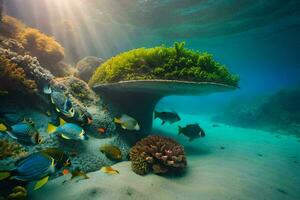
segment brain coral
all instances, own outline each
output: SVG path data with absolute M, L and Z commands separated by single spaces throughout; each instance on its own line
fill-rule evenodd
M 130 152 L 130 158 L 132 162 L 132 170 L 136 173 L 142 175 L 146 174 L 152 171 L 157 174 L 165 173 L 170 172 L 179 172 L 183 170 L 187 165 L 186 156 L 185 158 L 184 148 L 174 140 L 170 138 L 165 137 L 156 135 L 151 135 L 138 142 L 132 148 Z

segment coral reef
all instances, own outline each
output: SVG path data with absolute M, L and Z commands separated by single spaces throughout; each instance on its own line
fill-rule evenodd
M 128 80 L 162 79 L 167 80 L 179 80 L 201 82 L 210 82 L 221 83 L 233 86 L 237 86 L 239 80 L 238 76 L 230 74 L 226 67 L 215 61 L 211 55 L 207 53 L 202 53 L 184 48 L 185 43 L 175 43 L 173 47 L 168 47 L 162 46 L 151 48 L 141 48 L 122 53 L 108 60 L 99 67 L 95 72 L 89 82 L 89 85 L 93 86 L 102 83 L 110 83 Z
M 55 74 L 61 75 L 63 71 L 65 74 L 67 70 L 70 69 L 67 65 L 57 64 L 58 62 L 63 60 L 64 56 L 64 48 L 52 37 L 48 36 L 36 29 L 28 27 L 20 21 L 15 18 L 8 16 L 4 16 L 1 24 L 0 35 L 0 44 L 2 48 L 8 49 L 21 55 L 27 54 L 31 56 L 36 57 L 41 65 L 45 67 L 51 71 Z M 68 67 L 67 69 L 59 69 L 59 67 Z
M 31 28 L 27 28 L 20 32 L 18 36 L 19 40 L 25 48 L 27 50 L 30 52 L 30 55 L 35 56 L 39 59 L 40 63 L 44 66 L 50 67 L 51 70 L 51 66 L 62 60 L 64 57 L 64 50 L 63 48 L 54 38 L 47 36 L 39 31 L 39 30 Z
M 9 92 L 17 90 L 20 92 L 24 92 L 24 90 L 28 92 L 32 92 L 37 89 L 37 86 L 34 80 L 26 79 L 26 75 L 23 69 L 19 67 L 4 56 L 2 54 L 0 57 L 0 89 Z
M 213 120 L 226 123 L 244 127 L 264 129 L 269 131 L 282 132 L 298 135 L 300 135 L 300 106 L 298 102 L 300 101 L 300 87 L 292 89 L 283 89 L 273 94 L 268 96 L 264 96 L 252 97 L 251 99 L 243 100 L 241 98 L 235 99 L 227 105 L 222 113 L 215 116 Z
M 55 81 L 57 86 L 64 89 L 66 92 L 74 97 L 80 102 L 81 102 L 86 105 L 89 105 L 94 104 L 97 99 L 96 95 L 89 87 L 85 82 L 75 77 L 65 77 L 63 78 L 56 78 Z
M 6 49 L 0 48 L 1 59 L 3 64 L 2 63 L 1 67 L 7 70 L 7 74 L 11 73 L 13 74 L 17 72 L 17 76 L 11 77 L 14 78 L 12 81 L 20 79 L 19 80 L 19 82 L 26 82 L 30 87 L 28 88 L 32 89 L 36 89 L 36 85 L 40 87 L 41 89 L 45 84 L 49 84 L 52 81 L 54 77 L 49 71 L 42 67 L 40 65 L 37 59 L 37 58 L 26 55 L 23 56 L 11 51 Z M 10 87 L 14 87 L 15 88 L 14 84 L 11 84 Z M 7 86 L 9 85 L 4 85 Z
M 136 173 L 142 175 L 146 174 L 152 171 L 157 174 L 160 174 L 174 171 L 179 172 L 183 170 L 187 165 L 187 163 L 183 146 L 179 144 L 174 140 L 170 138 L 165 137 L 156 135 L 151 135 L 139 141 L 135 146 L 133 146 L 130 152 L 130 157 L 132 164 L 132 170 Z
M 100 66 L 104 61 L 103 59 L 91 56 L 87 56 L 79 61 L 76 65 L 76 69 L 78 70 L 77 76 L 83 80 L 87 82 L 88 82 L 96 68 Z
M 12 157 L 10 156 L 16 157 L 21 155 L 25 155 L 26 153 L 24 149 L 23 149 L 21 145 L 15 142 L 10 142 L 9 140 L 5 139 L 0 139 L 0 160 L 2 160 L 8 157 Z
M 11 193 L 8 195 L 7 199 L 10 200 L 17 200 L 26 199 L 27 195 L 27 191 L 24 187 L 20 186 L 17 186 L 13 188 Z
M 15 52 L 21 55 L 24 55 L 25 53 L 25 49 L 21 43 L 14 39 L 6 38 L 2 39 L 0 39 L 0 46 L 5 49 L 9 49 L 10 51 Z
M 2 35 L 9 38 L 16 39 L 18 38 L 19 33 L 25 29 L 26 28 L 25 24 L 24 24 L 18 20 L 16 18 L 12 17 L 5 15 L 7 16 L 3 16 L 2 22 L 1 24 L 0 35 Z

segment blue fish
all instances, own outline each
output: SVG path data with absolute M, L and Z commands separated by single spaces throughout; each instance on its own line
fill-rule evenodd
M 77 124 L 71 123 L 67 123 L 62 119 L 60 119 L 60 126 L 57 127 L 51 124 L 48 124 L 48 132 L 49 134 L 56 133 L 60 135 L 63 138 L 67 140 L 87 140 L 88 138 L 88 137 L 82 127 L 78 126 Z
M 0 180 L 6 179 L 7 178 L 30 182 L 35 181 L 37 181 L 34 188 L 35 190 L 38 189 L 47 183 L 48 179 L 51 174 L 55 173 L 55 164 L 56 166 L 55 160 L 51 157 L 45 154 L 41 153 L 34 153 L 32 154 L 19 160 L 15 163 L 15 169 L 8 171 L 4 172 L 0 172 Z
M 9 124 L 1 123 L 1 127 L 0 131 L 4 131 L 9 134 L 8 135 L 14 139 L 28 143 L 36 144 L 40 144 L 42 141 L 42 140 L 37 129 L 31 124 L 27 122 L 21 122 L 19 123 L 11 126 L 7 125 Z

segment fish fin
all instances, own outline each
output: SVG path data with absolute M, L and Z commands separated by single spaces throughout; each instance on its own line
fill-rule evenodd
M 7 134 L 12 138 L 17 140 L 18 138 L 13 135 L 10 131 L 6 131 Z
M 34 190 L 36 190 L 42 187 L 43 186 L 48 182 L 49 176 L 47 176 L 43 178 L 36 183 L 34 187 Z
M 63 134 L 61 134 L 61 137 L 64 139 L 68 140 L 71 139 Z
M 120 118 L 114 118 L 114 123 L 121 124 L 122 122 Z
M 161 125 L 164 125 L 166 121 L 162 121 Z
M 8 130 L 8 128 L 4 123 L 0 123 L 0 132 L 4 132 Z
M 64 125 L 65 123 L 66 125 L 66 121 L 64 119 L 60 118 L 59 119 L 60 126 Z
M 156 111 L 154 111 L 154 119 L 158 118 L 159 113 Z
M 49 134 L 50 134 L 54 133 L 57 129 L 57 127 L 52 124 L 48 123 L 48 127 L 47 130 Z
M 128 128 L 123 124 L 121 125 L 122 129 L 126 130 Z
M 11 176 L 11 173 L 7 171 L 2 171 L 4 172 L 0 172 L 0 181 L 5 179 Z
M 52 104 L 56 104 L 55 103 L 53 99 L 51 95 L 50 99 Z
M 178 126 L 178 134 L 179 136 L 182 132 L 182 127 L 180 126 Z
M 51 94 L 52 92 L 52 90 L 50 86 L 49 85 L 45 85 L 43 88 L 43 93 L 46 94 Z

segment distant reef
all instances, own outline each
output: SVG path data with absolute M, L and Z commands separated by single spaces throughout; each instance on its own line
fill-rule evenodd
M 152 48 L 140 48 L 125 52 L 109 59 L 100 66 L 95 72 L 89 82 L 89 85 L 93 86 L 97 84 L 110 83 L 132 80 L 151 80 L 155 79 L 166 80 L 175 80 L 201 82 L 211 82 L 224 84 L 234 86 L 238 86 L 239 77 L 238 76 L 230 74 L 226 67 L 217 62 L 213 58 L 213 56 L 207 53 L 202 53 L 185 48 L 185 42 L 180 43 L 176 42 L 173 47 L 160 46 Z
M 300 87 L 298 86 L 297 88 L 287 89 L 282 89 L 275 93 L 271 95 L 265 96 L 258 96 L 251 99 L 247 99 L 237 98 L 227 105 L 223 113 L 213 117 L 213 121 L 223 122 L 234 125 L 245 127 L 261 129 L 269 131 L 277 132 L 281 132 L 289 134 L 294 134 L 300 137 Z

